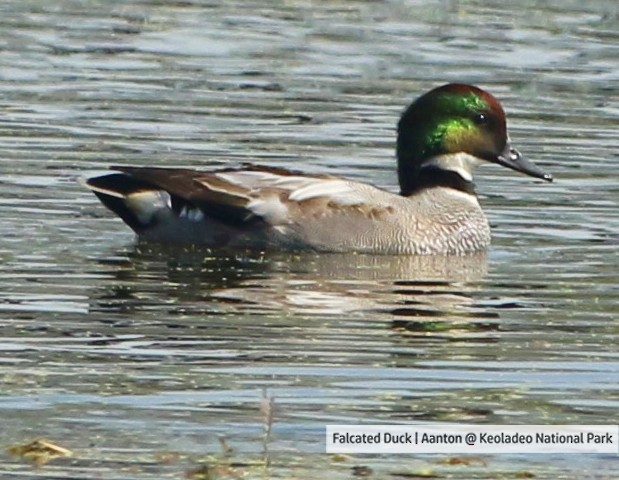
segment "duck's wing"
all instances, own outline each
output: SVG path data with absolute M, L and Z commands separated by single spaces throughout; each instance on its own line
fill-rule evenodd
M 249 167 L 211 171 L 201 171 L 186 169 L 150 168 L 115 166 L 113 170 L 120 172 L 90 179 L 85 183 L 101 200 L 105 205 L 116 213 L 138 233 L 148 227 L 156 211 L 162 208 L 169 209 L 179 216 L 193 216 L 197 219 L 212 217 L 223 223 L 237 225 L 257 222 L 272 226 L 303 222 L 304 218 L 312 219 L 349 212 L 371 218 L 390 208 L 382 200 L 382 195 L 372 195 L 372 192 L 387 193 L 370 186 L 326 175 L 308 175 L 282 169 L 263 167 Z

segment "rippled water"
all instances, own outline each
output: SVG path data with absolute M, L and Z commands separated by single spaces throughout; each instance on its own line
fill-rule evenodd
M 373 479 L 433 474 L 441 478 L 618 478 L 619 466 L 616 456 L 483 456 L 464 463 L 441 456 L 330 457 L 323 454 L 325 423 L 460 422 L 522 424 L 615 424 L 619 405 L 619 255 L 618 163 L 619 39 L 618 5 L 613 1 L 316 1 L 28 1 L 4 0 L 0 5 L 0 440 L 2 447 L 46 437 L 75 452 L 36 470 L 24 460 L 0 453 L 1 478 L 89 478 L 134 479 L 179 478 L 206 462 L 215 478 L 347 478 L 373 472 Z M 493 245 L 486 256 L 452 259 L 321 255 L 271 255 L 167 249 L 136 243 L 130 231 L 76 181 L 115 164 L 205 166 L 247 161 L 343 175 L 395 189 L 394 132 L 399 113 L 418 94 L 447 80 L 481 84 L 504 101 L 514 144 L 557 178 L 551 185 L 495 167 L 482 167 L 477 176 L 478 191 L 493 228 Z M 264 466 L 264 396 L 274 399 L 273 432 L 266 444 L 270 465 Z

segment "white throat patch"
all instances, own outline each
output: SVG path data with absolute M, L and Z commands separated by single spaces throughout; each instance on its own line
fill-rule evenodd
M 422 169 L 426 167 L 435 167 L 443 170 L 452 171 L 460 175 L 465 180 L 471 182 L 473 178 L 472 173 L 473 169 L 482 162 L 482 160 L 474 156 L 467 153 L 460 152 L 455 154 L 442 155 L 428 159 L 421 166 Z

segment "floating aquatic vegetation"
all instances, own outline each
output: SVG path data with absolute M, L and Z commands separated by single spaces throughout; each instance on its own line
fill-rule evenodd
M 6 449 L 9 454 L 29 460 L 39 467 L 44 465 L 55 458 L 70 457 L 74 453 L 70 450 L 60 446 L 47 439 L 38 439 L 34 441 L 23 445 L 14 445 L 10 446 Z

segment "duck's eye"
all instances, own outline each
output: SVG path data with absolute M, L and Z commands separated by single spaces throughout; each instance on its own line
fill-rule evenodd
M 488 116 L 483 113 L 479 113 L 474 115 L 473 120 L 477 125 L 486 125 L 488 122 Z

